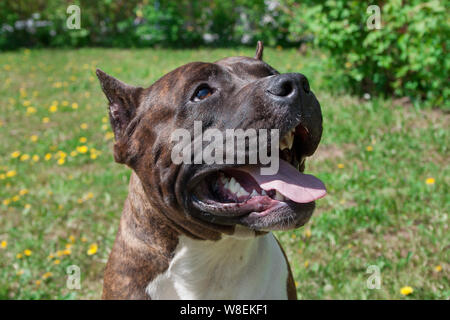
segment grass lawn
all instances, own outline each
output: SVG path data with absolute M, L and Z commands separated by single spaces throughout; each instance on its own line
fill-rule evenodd
M 0 54 L 0 299 L 98 299 L 101 294 L 103 270 L 115 236 L 128 185 L 129 169 L 113 162 L 112 153 L 113 140 L 106 114 L 106 102 L 94 73 L 97 67 L 130 84 L 147 86 L 173 68 L 193 60 L 210 61 L 233 55 L 253 55 L 254 49 L 230 50 L 151 50 L 84 49 L 80 50 L 25 50 Z M 448 218 L 450 201 L 448 189 L 450 173 L 448 164 L 449 114 L 439 110 L 421 110 L 394 100 L 371 99 L 367 101 L 347 94 L 330 94 L 323 71 L 326 57 L 317 53 L 301 57 L 295 50 L 265 49 L 265 60 L 281 72 L 302 72 L 310 79 L 311 85 L 321 103 L 324 117 L 324 136 L 318 151 L 307 163 L 306 171 L 315 174 L 327 184 L 329 195 L 317 202 L 317 209 L 312 219 L 305 227 L 289 232 L 277 232 L 291 263 L 300 299 L 450 299 L 449 272 L 449 244 Z M 66 287 L 66 267 L 77 264 L 81 270 L 81 290 L 71 290 Z M 366 270 L 371 264 L 380 267 L 381 289 L 368 289 L 366 282 L 370 275 Z M 411 286 L 414 292 L 403 296 L 400 291 L 405 286 Z

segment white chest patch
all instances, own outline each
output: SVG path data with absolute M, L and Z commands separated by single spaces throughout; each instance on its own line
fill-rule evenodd
M 267 235 L 249 238 L 225 237 L 218 241 L 207 241 L 195 240 L 181 235 L 173 258 L 167 270 L 159 275 L 148 284 L 146 291 L 152 299 L 191 299 L 195 300 L 208 299 L 287 299 L 287 285 L 288 269 L 286 260 L 273 234 L 269 233 Z

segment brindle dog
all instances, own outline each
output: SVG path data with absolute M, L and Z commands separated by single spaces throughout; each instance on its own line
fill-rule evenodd
M 305 157 L 312 155 L 318 146 L 322 132 L 322 118 L 320 106 L 304 75 L 297 73 L 281 74 L 262 60 L 263 46 L 259 41 L 255 57 L 231 57 L 222 59 L 214 63 L 192 62 L 175 69 L 147 88 L 130 86 L 97 69 L 97 75 L 109 103 L 109 118 L 115 136 L 114 160 L 132 169 L 128 196 L 125 203 L 116 239 L 106 267 L 104 276 L 103 299 L 296 299 L 296 291 L 287 259 L 270 231 L 297 228 L 308 221 L 315 207 L 314 201 L 325 194 L 324 187 L 319 180 L 303 173 Z M 174 164 L 171 157 L 172 148 L 171 133 L 180 127 L 192 131 L 194 121 L 202 121 L 203 129 L 214 128 L 223 131 L 235 128 L 278 129 L 281 137 L 285 137 L 285 147 L 280 153 L 280 174 L 274 177 L 275 187 L 266 179 L 263 184 L 255 171 L 241 165 L 219 164 Z M 240 196 L 236 196 L 236 184 L 242 188 Z

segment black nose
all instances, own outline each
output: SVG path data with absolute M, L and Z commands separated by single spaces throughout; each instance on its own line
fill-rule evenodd
M 286 73 L 288 74 L 283 74 L 273 77 L 266 91 L 273 96 L 277 97 L 286 98 L 294 98 L 303 93 L 309 93 L 310 89 L 308 81 L 304 75 L 297 73 Z

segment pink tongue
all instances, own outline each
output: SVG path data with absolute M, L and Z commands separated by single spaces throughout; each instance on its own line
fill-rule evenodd
M 267 191 L 275 189 L 284 196 L 297 203 L 307 203 L 323 197 L 326 195 L 326 188 L 322 181 L 311 175 L 301 173 L 295 168 L 284 160 L 280 159 L 280 164 L 278 173 L 274 175 L 261 175 L 259 167 L 248 166 L 239 168 L 252 176 L 260 186 L 263 189 Z

